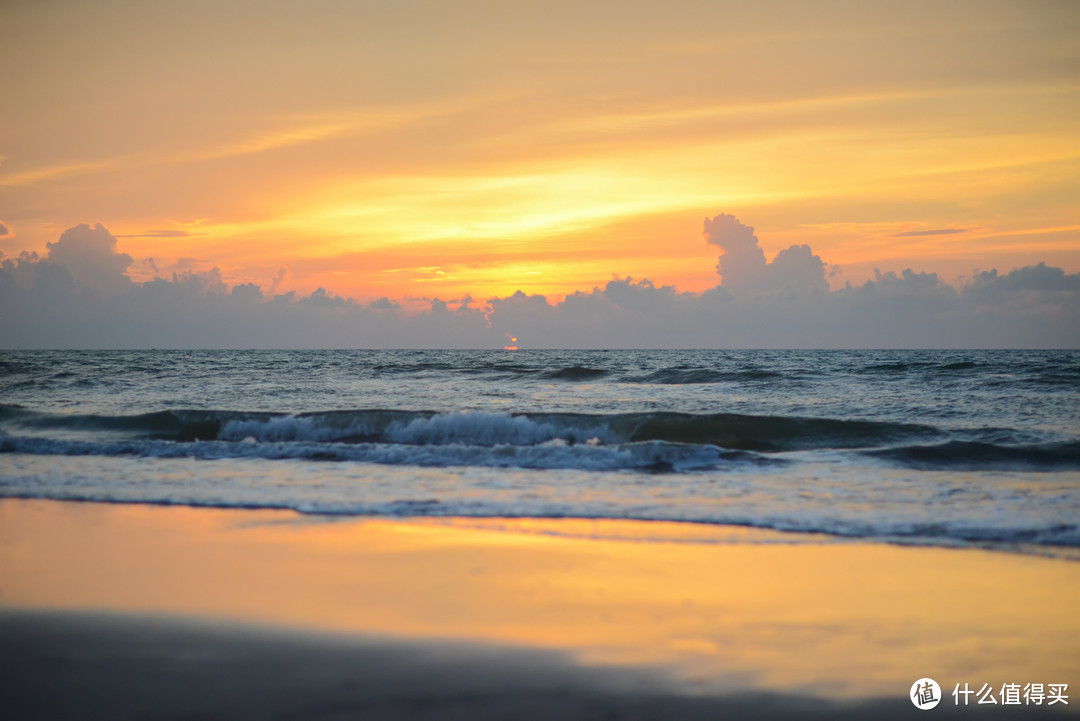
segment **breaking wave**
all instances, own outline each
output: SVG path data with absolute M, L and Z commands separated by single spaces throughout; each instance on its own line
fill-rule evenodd
M 0 405 L 0 452 L 70 455 L 144 455 L 156 457 L 242 457 L 356 460 L 394 464 L 507 466 L 549 468 L 687 470 L 713 468 L 731 461 L 779 459 L 781 454 L 800 451 L 849 451 L 914 468 L 990 470 L 1080 470 L 1080 442 L 1032 443 L 1029 434 L 995 428 L 991 442 L 985 430 L 980 438 L 961 438 L 929 425 L 875 421 L 748 415 L 727 413 L 701 414 L 666 412 L 613 414 L 452 412 L 448 413 L 375 409 L 290 414 L 225 410 L 165 410 L 133 415 L 86 415 L 37 412 L 15 405 Z
M 717 446 L 725 449 L 764 452 L 878 446 L 909 440 L 935 440 L 942 433 L 928 425 L 872 421 L 748 415 L 727 413 L 703 414 L 668 412 L 612 414 L 554 413 L 499 413 L 468 411 L 446 413 L 373 409 L 289 414 L 219 410 L 166 410 L 142 414 L 110 416 L 45 413 L 9 405 L 0 405 L 0 427 L 17 430 L 123 434 L 129 437 L 180 442 L 217 441 L 376 443 L 402 444 L 411 446 L 461 444 L 486 447 L 501 445 L 527 446 L 560 440 L 570 445 L 586 443 L 609 445 L 652 441 Z

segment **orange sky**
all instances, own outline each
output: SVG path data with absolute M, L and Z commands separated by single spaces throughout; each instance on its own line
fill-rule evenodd
M 768 257 L 794 243 L 809 243 L 823 259 L 842 268 L 832 282 L 860 282 L 879 268 L 934 270 L 950 281 L 977 268 L 1010 268 L 1040 262 L 1080 271 L 1080 5 L 1068 2 L 910 2 L 632 3 L 399 2 L 8 3 L 0 11 L 6 39 L 0 47 L 0 215 L 2 252 L 38 251 L 77 222 L 104 223 L 136 261 L 134 278 L 218 266 L 227 282 L 254 281 L 268 290 L 282 267 L 287 270 L 276 289 L 308 292 L 320 286 L 357 299 L 507 295 L 517 290 L 558 296 L 627 275 L 697 291 L 717 284 L 716 250 L 701 239 L 701 219 L 726 211 L 755 227 Z

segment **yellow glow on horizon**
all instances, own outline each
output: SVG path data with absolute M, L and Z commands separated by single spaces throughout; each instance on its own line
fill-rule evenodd
M 755 208 L 835 199 L 875 203 L 900 194 L 934 200 L 963 197 L 973 175 L 988 193 L 1005 193 L 1018 182 L 1039 167 L 1080 166 L 1080 145 L 1063 136 L 1031 134 L 965 139 L 921 140 L 917 150 L 902 143 L 884 144 L 879 134 L 856 134 L 825 129 L 801 134 L 652 150 L 628 148 L 601 156 L 526 161 L 453 175 L 386 176 L 343 181 L 303 197 L 270 198 L 261 220 L 203 224 L 204 240 L 173 241 L 178 245 L 228 246 L 216 262 L 226 267 L 238 265 L 254 252 L 287 254 L 310 260 L 338 258 L 335 272 L 355 274 L 352 281 L 340 277 L 332 288 L 346 295 L 411 295 L 415 283 L 453 284 L 453 294 L 506 295 L 516 290 L 560 295 L 572 291 L 564 282 L 544 287 L 557 278 L 592 278 L 586 288 L 615 273 L 671 281 L 650 271 L 650 262 L 628 260 L 672 239 L 640 238 L 633 245 L 581 247 L 580 239 L 614 224 L 627 225 L 659 215 L 681 213 L 696 219 L 723 209 L 735 209 L 753 225 Z M 446 266 L 448 249 L 460 256 L 487 256 L 487 262 L 458 265 L 441 277 L 417 274 L 371 280 L 372 273 L 393 270 L 394 266 L 372 269 L 369 262 L 412 246 L 441 260 L 430 265 Z M 988 228 L 943 242 L 937 237 L 893 239 L 884 245 L 926 258 L 957 251 L 957 246 L 1004 234 L 1022 235 L 1019 229 Z M 714 280 L 708 251 L 696 236 L 680 240 L 702 250 L 684 257 L 676 276 L 702 278 L 689 289 L 701 290 L 706 279 Z M 824 259 L 840 265 L 861 260 L 874 244 L 868 239 L 846 253 L 833 252 Z M 169 243 L 161 239 L 131 240 L 124 244 L 138 255 Z M 568 246 L 579 248 L 575 256 L 552 262 L 543 258 Z M 533 253 L 533 261 L 512 261 L 509 255 Z M 766 233 L 758 232 L 764 248 L 774 242 Z M 660 178 L 649 171 L 660 164 L 667 170 Z M 825 178 L 817 170 L 825 163 L 832 172 Z M 306 237 L 309 243 L 297 248 L 295 238 Z M 1065 233 L 1077 226 L 1061 225 Z

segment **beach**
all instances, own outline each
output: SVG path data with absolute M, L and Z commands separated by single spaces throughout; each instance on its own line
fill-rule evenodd
M 581 519 L 444 519 L 315 518 L 284 510 L 219 509 L 7 499 L 0 502 L 0 598 L 5 697 L 16 718 L 261 717 L 300 718 L 597 718 L 718 717 L 850 717 L 917 712 L 906 696 L 913 681 L 927 676 L 938 681 L 945 697 L 935 712 L 978 717 L 986 706 L 955 707 L 953 685 L 1071 683 L 1080 675 L 1080 567 L 1072 560 L 977 549 L 908 546 L 746 528 Z M 1076 706 L 1060 704 L 993 708 L 1046 719 Z

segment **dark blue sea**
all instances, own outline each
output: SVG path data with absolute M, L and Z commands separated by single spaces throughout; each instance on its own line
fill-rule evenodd
M 0 351 L 0 496 L 223 507 L 294 509 L 304 514 L 398 517 L 439 516 L 639 519 L 741 525 L 901 543 L 990 547 L 1027 553 L 1077 556 L 1080 543 L 1080 351 L 538 351 Z

